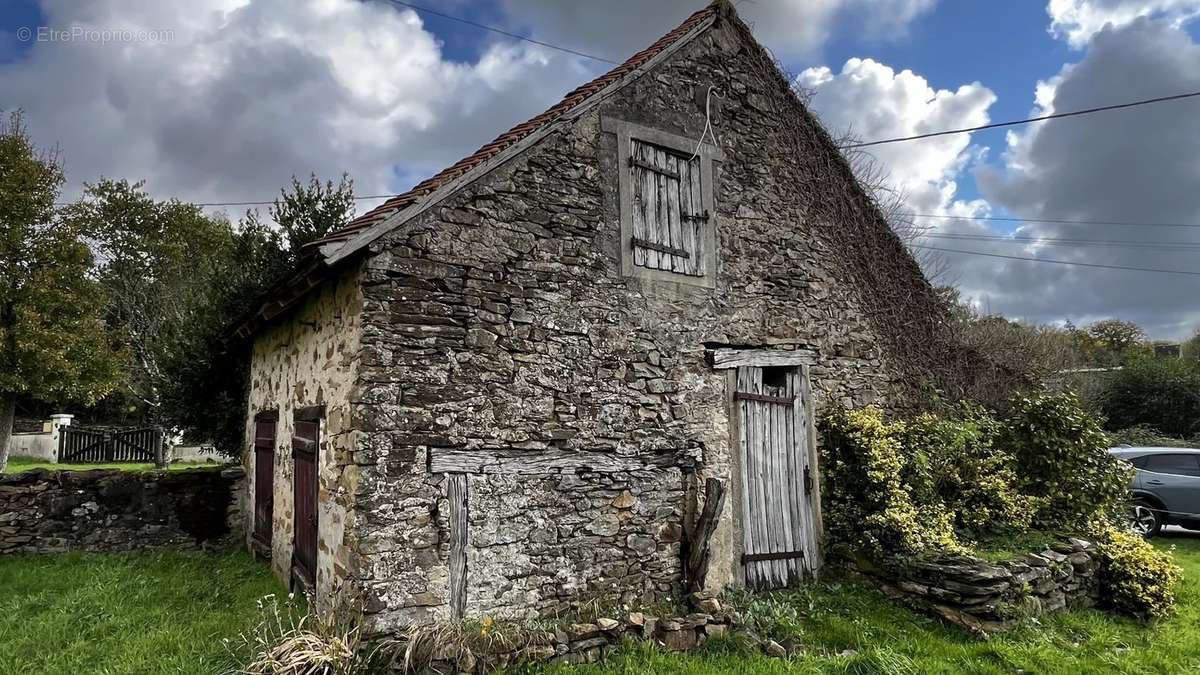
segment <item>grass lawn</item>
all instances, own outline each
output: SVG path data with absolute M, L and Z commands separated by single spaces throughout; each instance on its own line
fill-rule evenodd
M 235 665 L 222 641 L 256 625 L 260 616 L 255 602 L 268 594 L 285 592 L 263 563 L 254 561 L 246 552 L 218 554 L 180 553 L 24 555 L 0 556 L 0 673 L 76 674 L 81 673 L 221 673 Z
M 100 469 L 119 469 L 129 471 L 138 471 L 157 470 L 153 463 L 67 464 L 54 464 L 27 457 L 10 457 L 4 473 L 13 474 L 35 469 L 41 469 L 71 471 L 82 471 Z M 216 466 L 220 464 L 213 462 L 176 462 L 168 465 L 167 470 L 181 470 L 206 466 Z
M 1168 534 L 1155 540 L 1157 545 L 1170 549 L 1186 570 L 1175 617 L 1150 626 L 1089 609 L 1052 615 L 987 640 L 976 638 L 886 600 L 877 590 L 857 582 L 832 582 L 755 596 L 747 615 L 770 620 L 779 639 L 796 635 L 807 647 L 805 654 L 788 659 L 770 659 L 730 641 L 713 641 L 692 655 L 666 654 L 643 644 L 630 644 L 600 664 L 575 667 L 532 667 L 527 673 L 564 675 L 858 673 L 1176 673 L 1200 671 L 1200 534 Z M 242 552 L 221 554 L 148 553 L 125 555 L 75 554 L 52 556 L 0 556 L 0 673 L 222 673 L 237 665 L 221 642 L 255 626 L 260 618 L 255 602 L 265 595 L 283 592 L 264 565 Z
M 770 659 L 727 642 L 711 643 L 692 655 L 668 655 L 643 645 L 628 645 L 601 664 L 583 667 L 542 668 L 530 672 L 582 675 L 628 675 L 644 673 L 712 674 L 853 673 L 1110 673 L 1179 673 L 1200 671 L 1200 534 L 1163 535 L 1154 542 L 1163 548 L 1175 547 L 1174 556 L 1186 571 L 1179 593 L 1177 615 L 1150 627 L 1094 610 L 1079 610 L 1053 615 L 988 640 L 972 637 L 886 600 L 877 590 L 855 582 L 830 583 L 758 596 L 757 612 L 778 616 L 781 634 L 798 636 L 807 646 L 806 654 L 785 660 Z

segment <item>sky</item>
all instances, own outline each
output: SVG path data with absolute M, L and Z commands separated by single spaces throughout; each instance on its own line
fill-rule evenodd
M 42 146 L 58 146 L 69 178 L 62 196 L 68 201 L 101 177 L 144 180 L 151 194 L 197 202 L 271 200 L 293 175 L 352 175 L 358 195 L 397 194 L 555 102 L 566 92 L 605 71 L 610 65 L 411 9 L 391 0 L 5 0 L 0 6 L 0 110 L 23 109 L 30 133 Z M 981 310 L 1035 323 L 1086 323 L 1112 317 L 1136 321 L 1156 339 L 1183 339 L 1200 327 L 1200 277 L 1104 267 L 1200 272 L 1200 98 L 1087 116 L 870 148 L 871 157 L 897 191 L 922 236 L 912 244 L 973 253 L 918 252 L 937 283 L 952 283 Z M 737 10 L 811 98 L 810 106 L 834 135 L 877 140 L 1200 90 L 1200 0 L 1016 0 L 1004 3 L 951 0 L 740 0 Z M 674 27 L 705 0 L 424 0 L 423 7 L 605 59 L 622 61 Z M 1044 260 L 1039 262 L 982 256 L 977 253 Z

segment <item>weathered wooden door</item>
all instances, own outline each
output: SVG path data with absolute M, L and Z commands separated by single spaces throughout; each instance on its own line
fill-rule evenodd
M 255 420 L 254 455 L 254 525 L 253 536 L 259 542 L 269 547 L 272 537 L 275 449 L 277 418 L 272 416 L 260 415 Z
M 294 424 L 293 443 L 294 475 L 293 479 L 294 499 L 294 539 L 293 572 L 311 586 L 315 583 L 318 531 L 317 492 L 317 469 L 319 421 L 297 419 Z
M 813 575 L 820 564 L 817 534 L 819 499 L 816 492 L 815 453 L 811 452 L 814 436 L 806 367 L 776 367 L 737 367 L 734 401 L 737 418 L 738 451 L 741 462 L 741 504 L 744 552 L 742 559 L 747 584 L 755 588 L 778 588 Z

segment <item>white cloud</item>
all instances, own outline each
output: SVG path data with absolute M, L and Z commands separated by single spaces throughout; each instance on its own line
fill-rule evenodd
M 847 131 L 864 141 L 913 135 L 927 132 L 986 124 L 989 120 L 987 109 L 997 99 L 993 92 L 978 82 L 959 86 L 956 90 L 936 89 L 923 77 L 909 70 L 898 72 L 886 65 L 869 59 L 851 58 L 837 74 L 827 67 L 809 68 L 796 77 L 799 85 L 815 92 L 810 106 L 835 136 Z M 909 143 L 876 146 L 868 149 L 888 172 L 892 183 L 903 192 L 911 210 L 924 213 L 942 213 L 954 207 L 957 194 L 956 178 L 964 168 L 978 158 L 977 149 L 970 148 L 970 135 L 962 134 Z M 968 209 L 975 213 L 982 205 L 977 203 Z
M 1178 25 L 1200 14 L 1200 0 L 1049 0 L 1047 11 L 1051 19 L 1050 33 L 1065 40 L 1074 48 L 1082 48 L 1107 25 L 1120 28 L 1142 17 L 1157 17 Z
M 349 0 L 165 0 L 158 2 L 42 0 L 46 26 L 171 31 L 168 41 L 103 43 L 88 42 L 38 43 L 19 61 L 0 64 L 1 105 L 25 109 L 31 131 L 42 145 L 61 144 L 70 180 L 68 196 L 76 195 L 82 182 L 104 176 L 147 179 L 152 193 L 200 201 L 232 201 L 272 197 L 292 174 L 334 176 L 349 170 L 361 194 L 395 191 L 467 153 L 502 130 L 545 107 L 590 74 L 577 61 L 525 43 L 490 43 L 476 62 L 451 62 L 416 13 L 384 3 Z
M 535 35 L 550 41 L 562 41 L 582 50 L 619 61 L 644 47 L 703 5 L 693 0 L 608 0 L 602 1 L 524 0 L 503 0 L 515 25 L 532 28 Z M 824 45 L 836 20 L 842 18 L 854 19 L 856 29 L 875 39 L 886 40 L 903 36 L 912 21 L 931 9 L 937 0 L 748 0 L 737 5 L 738 14 L 754 28 L 755 35 L 779 56 L 810 55 Z
M 1200 224 L 1200 128 L 1195 124 L 1197 104 L 1176 102 L 1088 116 L 1047 121 L 1022 132 L 1010 133 L 1003 168 L 979 170 L 977 177 L 981 191 L 994 205 L 1006 208 L 1021 217 L 1122 222 Z M 994 310 L 1044 321 L 1073 317 L 1078 321 L 1113 315 L 1139 322 L 1157 337 L 1183 337 L 1200 322 L 1200 283 L 1191 277 L 1018 262 L 990 265 L 966 258 L 957 261 L 967 270 L 963 284 L 986 293 Z M 1084 58 L 1038 86 L 1038 110 L 1075 110 L 1111 100 L 1115 90 L 1128 99 L 1146 98 L 1168 92 L 1200 90 L 1200 45 L 1169 22 L 1140 19 L 1120 29 L 1107 29 L 1096 35 Z M 1105 245 L 1042 246 L 1037 255 L 1075 262 L 1161 269 L 1196 270 L 1200 252 L 1177 244 L 1200 244 L 1200 228 L 1044 224 L 1026 224 L 1019 232 L 1025 236 L 1139 242 L 1140 247 Z

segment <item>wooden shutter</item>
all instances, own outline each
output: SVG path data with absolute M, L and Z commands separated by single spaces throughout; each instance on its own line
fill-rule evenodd
M 319 449 L 319 409 L 302 409 L 296 413 L 292 442 L 294 469 L 293 481 L 294 499 L 294 534 L 293 569 L 310 588 L 314 585 L 317 559 L 318 521 L 317 499 L 318 495 L 317 465 Z
M 632 207 L 634 265 L 694 276 L 705 276 L 703 249 L 704 229 L 709 214 L 702 212 L 700 157 L 690 159 L 657 146 L 631 139 Z
M 255 420 L 254 454 L 254 528 L 253 535 L 256 540 L 268 547 L 272 540 L 273 519 L 274 465 L 277 417 L 261 413 Z

